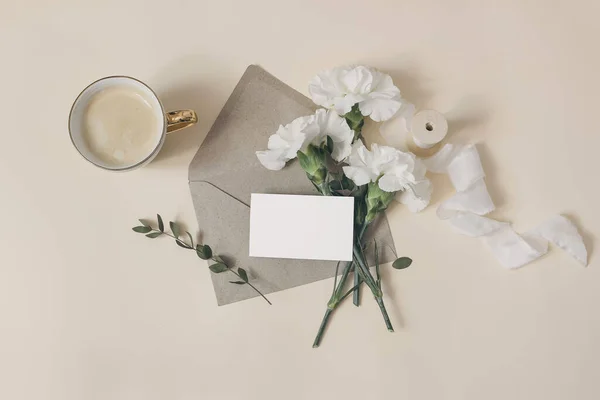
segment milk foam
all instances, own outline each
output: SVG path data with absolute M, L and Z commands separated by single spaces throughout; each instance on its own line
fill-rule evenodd
M 87 144 L 90 151 L 102 162 L 116 168 L 130 166 L 142 161 L 149 156 L 159 143 L 162 135 L 163 123 L 162 110 L 157 110 L 152 107 L 152 102 L 146 98 L 147 94 L 131 86 L 117 86 L 104 89 L 93 95 L 88 104 L 83 117 L 83 137 Z

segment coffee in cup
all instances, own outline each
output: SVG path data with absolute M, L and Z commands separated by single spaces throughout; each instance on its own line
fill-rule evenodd
M 163 107 L 155 93 L 145 84 L 133 78 L 121 76 L 102 78 L 88 86 L 76 99 L 71 110 L 69 121 L 69 130 L 73 144 L 82 156 L 96 166 L 113 171 L 126 171 L 138 168 L 150 162 L 156 155 L 164 143 L 166 133 L 192 125 L 197 121 L 196 113 L 188 109 L 165 114 Z

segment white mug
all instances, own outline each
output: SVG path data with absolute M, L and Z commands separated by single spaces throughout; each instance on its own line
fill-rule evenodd
M 72 143 L 79 153 L 88 161 L 96 166 L 109 171 L 130 171 L 141 167 L 151 162 L 163 146 L 166 134 L 192 125 L 197 122 L 197 114 L 192 110 L 181 110 L 169 112 L 165 112 L 162 104 L 153 90 L 148 86 L 137 79 L 125 76 L 110 76 L 95 81 L 85 88 L 77 97 L 72 106 L 69 117 L 69 132 Z M 145 100 L 150 106 L 152 112 L 157 120 L 155 142 L 151 150 L 141 158 L 126 165 L 114 166 L 99 157 L 91 150 L 84 136 L 84 119 L 91 99 L 100 92 L 113 87 L 123 88 L 142 93 Z

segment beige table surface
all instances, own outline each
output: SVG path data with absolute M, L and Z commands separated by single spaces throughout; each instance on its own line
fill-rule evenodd
M 0 152 L 0 399 L 146 399 L 477 399 L 600 399 L 600 262 L 592 246 L 600 228 L 599 153 L 600 83 L 598 1 L 431 1 L 284 1 L 280 0 L 220 1 L 3 1 L 0 16 L 0 113 L 3 125 Z M 346 63 L 364 63 L 390 72 L 405 96 L 420 107 L 436 109 L 447 114 L 455 140 L 479 142 L 491 194 L 500 207 L 493 215 L 525 231 L 555 213 L 567 213 L 583 228 L 592 256 L 586 270 L 559 249 L 519 271 L 503 270 L 479 240 L 458 235 L 435 216 L 435 206 L 416 216 L 398 205 L 388 213 L 399 252 L 415 259 L 414 266 L 400 273 L 385 267 L 387 301 L 398 332 L 389 335 L 374 302 L 367 296 L 358 310 L 347 303 L 335 316 L 320 349 L 312 350 L 311 345 L 333 282 L 329 280 L 270 295 L 272 307 L 257 299 L 217 308 L 207 266 L 169 242 L 152 242 L 130 231 L 137 219 L 159 212 L 197 229 L 187 183 L 187 166 L 243 71 L 254 62 L 306 94 L 308 81 L 318 70 Z M 71 146 L 66 129 L 67 115 L 73 99 L 88 82 L 110 74 L 128 74 L 144 80 L 158 91 L 167 108 L 196 108 L 201 121 L 195 128 L 170 137 L 158 159 L 146 168 L 128 174 L 110 174 L 86 164 Z M 437 176 L 435 204 L 452 193 L 448 181 Z

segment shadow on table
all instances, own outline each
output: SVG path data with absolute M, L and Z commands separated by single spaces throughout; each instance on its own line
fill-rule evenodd
M 406 321 L 403 316 L 402 311 L 400 306 L 401 302 L 399 296 L 391 282 L 391 277 L 388 276 L 390 272 L 395 271 L 391 268 L 382 268 L 382 289 L 388 299 L 385 299 L 385 305 L 395 330 L 405 329 L 407 326 Z M 369 298 L 364 295 L 368 288 L 363 288 L 363 294 L 361 301 Z
M 591 232 L 583 228 L 584 225 L 581 222 L 579 217 L 572 213 L 566 212 L 561 214 L 566 217 L 573 222 L 573 223 L 577 228 L 582 237 L 585 246 L 587 250 L 588 256 L 588 265 L 590 264 L 593 252 L 595 237 Z
M 168 134 L 162 149 L 150 166 L 163 166 L 167 164 L 181 163 L 187 165 L 202 143 L 239 77 L 227 68 L 223 62 L 208 59 L 200 55 L 192 55 L 180 59 L 170 64 L 153 77 L 151 82 L 163 104 L 166 112 L 185 109 L 192 109 L 197 113 L 198 123 L 193 126 Z M 239 76 L 244 72 L 240 69 Z
M 202 93 L 206 93 L 201 83 L 193 83 L 182 87 L 171 89 L 167 92 L 159 95 L 167 112 L 184 109 L 192 109 L 198 114 L 198 123 L 193 126 L 175 132 L 169 133 L 165 141 L 163 148 L 157 156 L 154 162 L 159 162 L 181 156 L 187 153 L 194 153 L 202 143 L 212 123 L 213 117 L 208 122 L 204 112 Z

